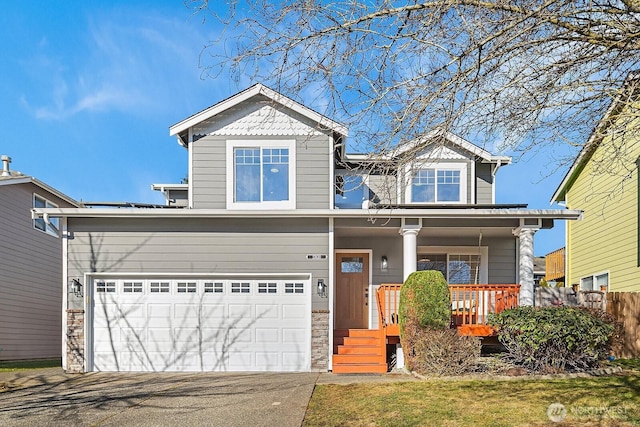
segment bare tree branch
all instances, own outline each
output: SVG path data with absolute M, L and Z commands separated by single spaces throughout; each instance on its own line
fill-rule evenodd
M 202 61 L 206 76 L 218 76 L 221 71 L 230 71 L 234 79 L 259 80 L 349 126 L 351 145 L 362 151 L 384 151 L 419 138 L 434 129 L 450 130 L 494 152 L 501 151 L 518 154 L 557 150 L 570 157 L 582 146 L 614 98 L 620 100 L 626 76 L 640 68 L 640 2 L 633 0 L 570 1 L 566 0 L 497 0 L 393 1 L 389 0 L 279 1 L 258 0 L 242 2 L 230 0 L 224 3 L 190 0 L 186 3 L 200 14 L 208 13 L 226 26 L 226 32 L 204 50 Z M 637 119 L 638 109 L 627 108 L 623 113 Z M 627 142 L 640 130 L 624 132 Z

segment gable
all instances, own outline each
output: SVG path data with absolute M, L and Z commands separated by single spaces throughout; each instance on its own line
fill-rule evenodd
M 427 147 L 416 154 L 416 160 L 469 160 L 475 157 L 473 154 L 460 149 L 453 149 L 455 148 L 439 145 L 436 145 Z
M 307 123 L 312 127 L 328 134 L 334 133 L 338 136 L 348 136 L 346 127 L 275 91 L 261 84 L 257 84 L 245 90 L 224 100 L 181 121 L 170 127 L 169 131 L 171 136 L 176 136 L 180 145 L 187 147 L 189 140 L 189 131 L 205 122 L 212 123 L 216 122 L 228 114 L 233 115 L 235 110 L 243 104 L 257 101 L 262 102 L 267 101 L 271 106 L 279 111 L 288 111 L 292 117 L 298 117 L 300 121 Z M 227 126 L 233 122 L 227 119 Z M 203 133 L 208 125 L 204 126 Z M 221 128 L 225 125 L 217 125 Z
M 292 111 L 281 108 L 266 99 L 254 99 L 245 102 L 216 116 L 199 123 L 193 127 L 193 139 L 196 140 L 206 135 L 223 136 L 274 136 L 293 135 L 316 136 L 325 134 L 317 129 L 310 120 Z

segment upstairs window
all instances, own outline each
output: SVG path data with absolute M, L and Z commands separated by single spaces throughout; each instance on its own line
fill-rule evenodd
M 448 164 L 430 168 L 422 168 L 414 171 L 407 189 L 407 200 L 411 203 L 465 203 L 467 198 L 466 189 L 466 164 Z
M 41 231 L 54 236 L 58 237 L 59 223 L 59 218 L 55 218 L 49 217 L 49 223 L 45 222 L 44 218 L 38 218 L 33 220 L 34 228 Z M 33 206 L 35 208 L 56 208 L 59 206 L 40 196 L 34 193 Z
M 251 141 L 251 145 L 246 141 L 228 141 L 228 189 L 227 204 L 229 208 L 245 209 L 294 208 L 295 183 L 293 169 L 294 163 L 294 141 L 265 141 L 261 142 Z
M 338 208 L 362 209 L 364 201 L 368 200 L 368 187 L 367 187 L 363 176 L 337 173 L 335 177 L 335 195 L 334 204 Z

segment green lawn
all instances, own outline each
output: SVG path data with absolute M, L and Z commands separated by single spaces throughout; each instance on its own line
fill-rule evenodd
M 61 367 L 61 360 L 59 359 L 38 360 L 28 361 L 10 361 L 0 362 L 0 372 L 8 372 L 41 368 L 56 367 Z
M 524 379 L 510 380 L 432 380 L 417 382 L 379 383 L 367 383 L 348 385 L 318 385 L 313 393 L 303 426 L 493 426 L 541 426 L 545 425 L 568 426 L 640 426 L 640 377 L 634 373 L 627 376 L 541 380 Z M 552 423 L 547 415 L 549 404 L 560 402 L 568 412 L 563 423 Z

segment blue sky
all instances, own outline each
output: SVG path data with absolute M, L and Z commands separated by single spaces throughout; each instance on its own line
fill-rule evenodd
M 13 157 L 12 169 L 34 176 L 78 200 L 91 201 L 127 201 L 162 203 L 162 196 L 150 190 L 150 183 L 177 183 L 187 174 L 187 153 L 168 133 L 169 126 L 255 83 L 247 80 L 238 85 L 222 75 L 215 79 L 200 77 L 199 56 L 204 45 L 219 36 L 222 29 L 214 20 L 203 21 L 201 16 L 194 16 L 181 0 L 165 1 L 111 1 L 20 2 L 14 1 L 5 2 L 0 17 L 0 123 L 5 130 L 0 140 L 0 153 Z M 497 203 L 528 203 L 530 208 L 549 208 L 549 199 L 563 176 L 565 168 L 547 178 L 551 154 L 543 150 L 498 171 Z M 558 221 L 554 230 L 542 230 L 535 235 L 535 254 L 543 255 L 564 245 L 564 224 Z

